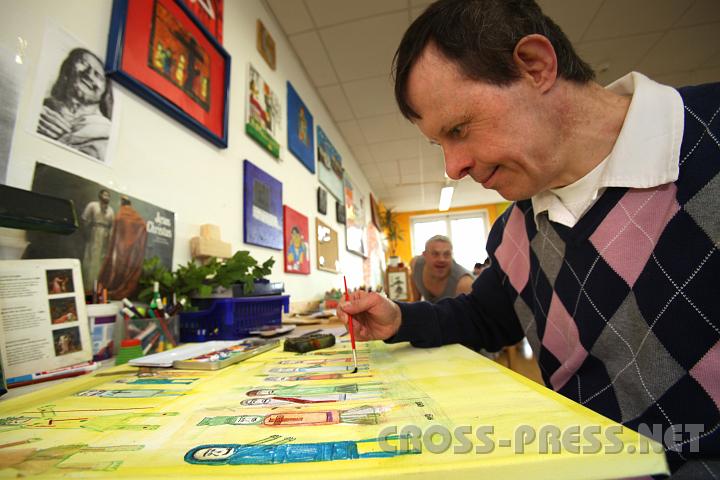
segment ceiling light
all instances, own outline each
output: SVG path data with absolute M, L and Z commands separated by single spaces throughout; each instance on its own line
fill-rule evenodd
M 445 211 L 449 210 L 454 190 L 454 187 L 449 185 L 442 188 L 440 195 L 440 199 L 438 209 L 440 211 Z

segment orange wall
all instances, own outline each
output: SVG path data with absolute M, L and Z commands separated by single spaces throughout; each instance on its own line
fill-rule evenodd
M 496 204 L 486 204 L 463 207 L 451 208 L 446 212 L 439 212 L 437 209 L 433 210 L 428 210 L 405 212 L 398 212 L 398 222 L 403 240 L 398 242 L 396 254 L 401 257 L 401 261 L 409 265 L 412 255 L 410 225 L 410 217 L 419 215 L 455 213 L 472 210 L 479 210 L 484 209 L 488 211 L 490 225 L 492 225 L 500 214 L 510 205 L 510 201 Z

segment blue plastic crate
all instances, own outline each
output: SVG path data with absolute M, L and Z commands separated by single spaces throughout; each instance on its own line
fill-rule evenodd
M 231 340 L 243 338 L 249 336 L 249 332 L 264 326 L 281 324 L 282 311 L 289 312 L 289 295 L 273 296 L 202 299 L 193 299 L 193 305 L 202 310 L 195 312 L 184 312 L 180 314 L 180 342 L 201 342 L 211 340 Z

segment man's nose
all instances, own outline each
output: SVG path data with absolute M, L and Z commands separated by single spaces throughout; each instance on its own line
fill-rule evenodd
M 448 177 L 454 180 L 459 180 L 467 175 L 472 167 L 473 163 L 472 158 L 463 149 L 447 146 L 442 147 L 445 163 L 445 169 Z

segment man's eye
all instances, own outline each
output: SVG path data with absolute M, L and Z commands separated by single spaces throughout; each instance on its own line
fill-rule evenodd
M 460 125 L 453 128 L 449 131 L 449 136 L 453 138 L 457 138 L 461 136 L 463 132 L 464 126 Z

